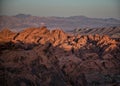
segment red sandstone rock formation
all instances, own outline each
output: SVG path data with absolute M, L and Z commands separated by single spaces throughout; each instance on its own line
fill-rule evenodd
M 120 43 L 112 39 L 108 36 L 92 35 L 75 35 L 77 36 L 67 34 L 61 30 L 53 30 L 51 31 L 44 27 L 40 28 L 30 28 L 25 30 L 18 33 L 14 33 L 8 30 L 4 30 L 0 32 L 0 75 L 1 73 L 0 80 L 0 84 L 3 86 L 17 86 L 15 85 L 24 86 L 94 86 L 92 85 L 100 86 L 104 86 L 108 85 L 113 86 L 113 85 L 117 86 L 120 85 L 120 77 L 119 79 L 120 73 Z

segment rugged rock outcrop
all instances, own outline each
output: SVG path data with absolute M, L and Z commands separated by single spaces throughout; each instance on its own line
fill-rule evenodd
M 13 39 L 13 37 L 17 34 L 13 32 L 6 28 L 4 29 L 0 32 L 0 42 L 7 42 Z
M 95 86 L 119 86 L 120 84 L 120 45 L 119 41 L 116 41 L 108 36 L 92 35 L 77 35 L 67 34 L 61 30 L 53 30 L 51 31 L 44 27 L 40 28 L 29 28 L 25 30 L 18 33 L 14 33 L 8 30 L 4 30 L 0 32 L 0 84 L 3 86 Z M 3 41 L 6 40 L 8 41 Z

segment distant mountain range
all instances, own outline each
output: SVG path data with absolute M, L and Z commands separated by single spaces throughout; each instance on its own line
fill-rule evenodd
M 59 27 L 66 31 L 68 30 L 72 30 L 76 28 L 89 28 L 104 27 L 109 27 L 120 26 L 120 19 L 108 18 L 104 19 L 100 18 L 89 18 L 85 16 L 79 16 L 63 17 L 41 17 L 29 15 L 23 14 L 17 14 L 19 15 L 11 16 L 0 16 L 0 29 L 7 28 L 12 29 L 10 30 L 15 30 L 19 31 L 25 28 L 32 27 L 38 27 L 42 25 L 40 24 L 44 24 L 50 29 Z
M 83 35 L 91 35 L 98 34 L 102 36 L 103 35 L 107 35 L 111 37 L 112 38 L 117 38 L 115 39 L 119 38 L 120 40 L 120 27 L 106 27 L 102 28 L 82 28 L 76 29 L 69 31 L 71 33 Z

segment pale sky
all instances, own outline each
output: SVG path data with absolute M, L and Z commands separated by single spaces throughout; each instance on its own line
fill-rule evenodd
M 0 0 L 0 15 L 15 15 L 20 13 L 25 14 L 30 14 L 34 16 L 58 16 L 62 17 L 71 16 L 76 16 L 83 15 L 88 17 L 101 18 L 120 18 L 120 0 Z

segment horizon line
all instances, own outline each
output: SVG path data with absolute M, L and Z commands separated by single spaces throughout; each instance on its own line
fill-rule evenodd
M 0 16 L 14 16 L 12 17 L 19 15 L 34 16 L 39 17 L 47 17 L 45 18 L 50 17 L 58 17 L 62 18 L 73 17 L 82 17 L 91 18 L 104 19 L 108 19 L 112 18 L 116 19 L 120 19 L 120 17 L 91 17 L 84 15 L 77 15 L 65 16 L 54 16 L 56 15 L 50 16 L 43 16 L 39 15 L 41 16 L 31 14 L 21 13 L 17 13 L 19 14 L 10 15 L 4 14 L 0 14 Z

